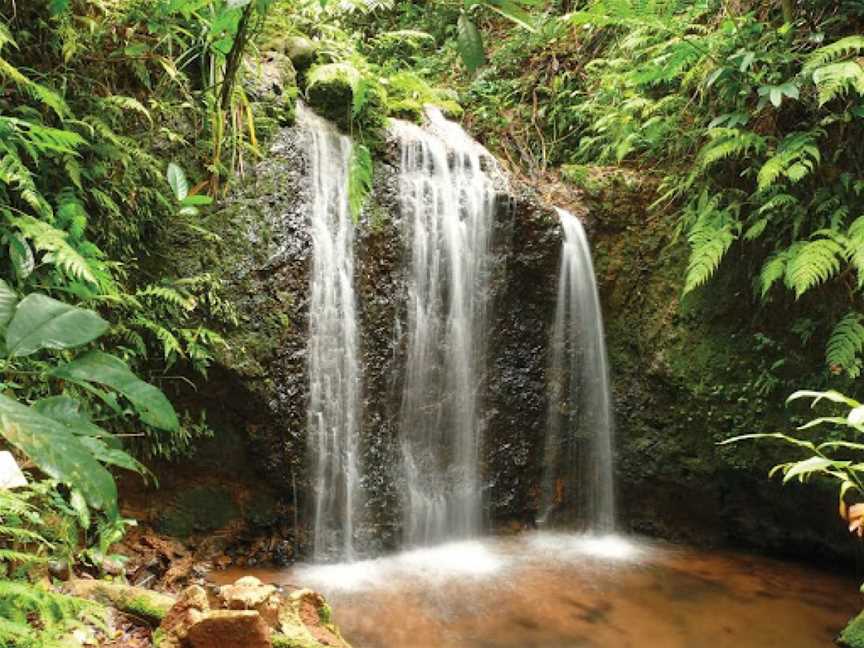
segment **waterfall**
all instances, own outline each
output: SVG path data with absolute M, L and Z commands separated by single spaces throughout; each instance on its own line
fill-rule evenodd
M 612 453 L 613 422 L 602 316 L 588 240 L 579 219 L 565 210 L 557 209 L 564 235 L 559 273 L 557 302 L 551 343 L 550 388 L 542 496 L 541 523 L 553 515 L 557 517 L 572 515 L 590 531 L 605 532 L 614 530 L 615 516 Z
M 314 517 L 314 552 L 316 558 L 335 556 L 350 559 L 354 556 L 353 538 L 356 512 L 360 506 L 359 432 L 361 415 L 360 398 L 361 384 L 356 300 L 354 290 L 354 225 L 349 211 L 347 188 L 352 147 L 351 140 L 338 132 L 334 126 L 314 114 L 301 104 L 298 108 L 298 121 L 308 140 L 313 196 L 310 212 L 313 251 L 309 315 L 308 367 L 310 383 L 308 434 L 312 465 Z
M 400 436 L 404 490 L 404 540 L 409 546 L 474 535 L 481 527 L 482 497 L 479 471 L 480 419 L 480 395 L 484 366 L 490 263 L 490 242 L 496 195 L 491 176 L 484 170 L 496 166 L 493 158 L 458 125 L 445 119 L 438 109 L 427 108 L 428 125 L 424 129 L 406 122 L 394 121 L 392 131 L 401 146 L 400 189 L 410 263 L 408 275 L 406 364 L 400 414 Z

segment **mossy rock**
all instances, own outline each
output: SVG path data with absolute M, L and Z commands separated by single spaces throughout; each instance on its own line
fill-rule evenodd
M 316 44 L 306 37 L 300 36 L 290 36 L 283 41 L 282 46 L 282 50 L 290 59 L 295 68 L 299 71 L 304 71 L 312 66 L 316 59 L 318 51 Z
M 350 124 L 355 93 L 359 92 L 362 79 L 362 75 L 354 66 L 343 62 L 315 66 L 310 71 L 307 78 L 306 93 L 309 103 L 320 114 L 334 122 L 341 128 L 347 130 Z
M 346 62 L 316 65 L 309 72 L 306 78 L 306 96 L 309 103 L 319 114 L 332 121 L 343 130 L 349 131 L 352 121 L 359 123 L 366 133 L 378 131 L 385 125 L 387 100 L 385 91 L 375 79 L 367 78 L 354 66 Z M 354 101 L 362 94 L 358 112 Z
M 852 619 L 842 632 L 837 643 L 845 648 L 864 648 L 864 611 Z
M 158 625 L 175 603 L 174 597 L 147 589 L 114 582 L 98 580 L 72 580 L 66 586 L 70 593 L 79 597 L 94 600 L 105 605 L 109 605 L 129 614 L 145 620 L 152 625 Z
M 296 103 L 299 92 L 297 84 L 297 73 L 289 57 L 284 52 L 272 51 L 265 51 L 259 58 L 248 58 L 245 62 L 245 71 L 244 84 L 246 92 L 251 99 L 264 108 L 264 113 L 281 125 L 293 125 L 296 114 Z
M 158 521 L 158 527 L 161 532 L 177 537 L 187 537 L 195 532 L 206 532 L 222 528 L 240 516 L 240 512 L 230 492 L 222 488 L 196 487 L 179 495 L 163 512 Z

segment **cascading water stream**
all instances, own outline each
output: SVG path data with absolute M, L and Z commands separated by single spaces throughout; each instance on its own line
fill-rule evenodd
M 479 473 L 480 403 L 489 290 L 490 242 L 496 195 L 491 177 L 484 170 L 484 165 L 494 166 L 494 159 L 456 124 L 445 119 L 438 109 L 429 108 L 427 129 L 396 120 L 391 128 L 401 148 L 400 191 L 410 253 L 407 314 L 407 353 L 400 417 L 402 469 L 406 484 L 404 499 L 404 542 L 410 546 L 475 535 L 481 524 L 482 498 Z
M 308 352 L 310 387 L 308 425 L 314 487 L 314 551 L 316 559 L 328 557 L 353 558 L 355 515 L 361 504 L 359 455 L 360 405 L 361 383 L 356 299 L 354 289 L 354 225 L 350 214 L 347 189 L 352 146 L 350 139 L 337 131 L 335 127 L 300 104 L 298 108 L 298 122 L 308 138 L 313 196 L 310 214 L 313 247 Z
M 550 387 L 542 496 L 541 523 L 552 517 L 574 516 L 589 531 L 603 533 L 614 531 L 615 513 L 612 456 L 613 421 L 602 316 L 589 244 L 580 220 L 564 209 L 557 209 L 564 235 L 561 258 L 556 310 L 551 342 Z

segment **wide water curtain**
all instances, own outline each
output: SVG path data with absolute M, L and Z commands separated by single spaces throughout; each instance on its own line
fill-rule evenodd
M 361 383 L 356 301 L 354 289 L 354 226 L 349 209 L 347 187 L 352 147 L 351 140 L 337 131 L 333 126 L 301 105 L 298 110 L 298 120 L 308 136 L 311 182 L 314 189 L 310 215 L 313 245 L 309 321 L 308 364 L 310 381 L 309 436 L 314 482 L 314 552 L 316 558 L 340 557 L 349 559 L 354 556 L 355 513 L 361 507 L 359 455 L 360 403 Z
M 574 518 L 589 531 L 606 532 L 614 530 L 615 513 L 612 456 L 613 421 L 602 316 L 588 240 L 579 219 L 565 210 L 558 209 L 563 236 L 556 309 L 551 342 L 549 410 L 545 452 L 541 520 Z
M 480 529 L 482 505 L 479 469 L 479 449 L 481 430 L 480 393 L 483 370 L 490 269 L 490 240 L 495 204 L 495 189 L 481 162 L 494 166 L 491 156 L 456 124 L 446 120 L 437 109 L 428 109 L 429 127 L 423 128 L 404 122 L 394 122 L 393 130 L 401 146 L 400 188 L 409 250 L 407 322 L 407 353 L 400 419 L 401 446 L 404 481 L 404 541 L 411 546 L 473 535 Z

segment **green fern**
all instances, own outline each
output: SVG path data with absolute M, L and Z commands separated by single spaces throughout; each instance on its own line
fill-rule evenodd
M 860 313 L 853 311 L 842 318 L 834 328 L 828 341 L 826 351 L 826 361 L 830 369 L 835 373 L 845 372 L 850 378 L 856 378 L 861 374 L 862 366 L 862 360 L 861 356 L 864 351 L 864 326 L 861 321 L 864 317 Z
M 799 181 L 812 172 L 821 160 L 821 154 L 815 139 L 822 133 L 815 131 L 802 133 L 793 133 L 785 137 L 780 144 L 776 153 L 763 164 L 757 176 L 759 191 L 765 191 L 781 177 L 785 177 L 794 183 Z
M 766 143 L 763 137 L 753 132 L 734 128 L 715 128 L 708 131 L 709 142 L 703 147 L 698 156 L 698 165 L 700 169 L 704 170 L 719 161 L 734 157 L 742 157 L 759 153 L 765 150 Z
M 688 234 L 691 251 L 685 278 L 684 295 L 703 285 L 713 276 L 727 252 L 737 237 L 735 230 L 737 226 L 729 217 L 726 211 L 717 209 L 718 197 L 709 198 L 707 194 L 703 194 L 695 206 L 697 217 Z
M 370 151 L 365 145 L 359 144 L 354 146 L 350 163 L 348 182 L 348 194 L 350 211 L 355 221 L 359 220 L 366 200 L 372 189 L 373 179 L 373 164 Z
M 30 240 L 37 251 L 45 252 L 44 260 L 61 269 L 71 278 L 84 280 L 94 285 L 101 285 L 104 281 L 104 276 L 101 281 L 90 262 L 69 244 L 67 240 L 68 234 L 47 223 L 28 215 L 22 215 L 12 219 L 12 224 L 26 239 Z
M 786 269 L 786 283 L 795 293 L 797 299 L 812 288 L 825 282 L 840 271 L 845 250 L 842 244 L 834 240 L 826 238 L 821 238 L 801 244 L 789 258 Z
M 104 628 L 106 623 L 106 609 L 94 602 L 54 592 L 40 586 L 21 581 L 0 580 L 0 645 L 21 648 L 61 648 L 69 644 L 63 637 L 86 623 Z
M 864 214 L 855 220 L 848 229 L 846 237 L 848 241 L 847 248 L 847 257 L 851 266 L 855 269 L 858 277 L 858 289 L 864 288 Z
M 853 35 L 838 40 L 814 51 L 806 60 L 802 70 L 805 75 L 812 74 L 819 68 L 834 61 L 864 52 L 864 36 L 858 35 Z
M 760 288 L 761 296 L 764 299 L 774 284 L 785 277 L 790 250 L 784 250 L 784 251 L 773 254 L 766 260 L 760 272 L 758 280 Z
M 864 67 L 857 61 L 843 61 L 818 68 L 813 74 L 813 80 L 819 90 L 819 105 L 823 106 L 836 98 L 843 97 L 854 91 L 864 97 Z

